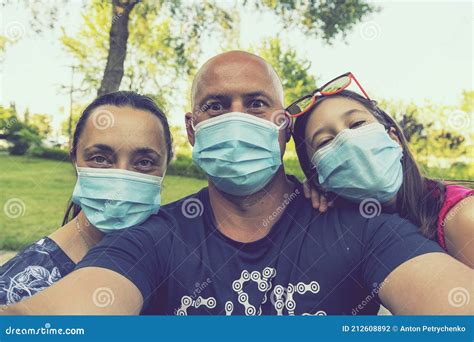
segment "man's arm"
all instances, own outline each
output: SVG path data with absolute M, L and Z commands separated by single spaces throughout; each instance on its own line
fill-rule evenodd
M 383 282 L 379 293 L 379 297 L 383 304 L 394 314 L 413 315 L 474 315 L 474 298 L 469 298 L 474 292 L 474 270 L 461 263 L 444 253 L 428 253 L 416 257 L 405 262 L 392 271 Z
M 94 267 L 86 267 L 73 272 L 43 291 L 21 302 L 1 308 L 0 315 L 123 315 L 130 315 L 139 314 L 143 304 L 143 298 L 139 290 L 130 280 L 116 272 L 104 268 Z

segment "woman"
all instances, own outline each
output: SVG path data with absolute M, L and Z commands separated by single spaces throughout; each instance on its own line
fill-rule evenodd
M 161 182 L 167 166 L 172 158 L 172 144 L 170 131 L 166 117 L 151 98 L 132 92 L 113 92 L 99 97 L 86 107 L 77 124 L 71 147 L 70 156 L 78 175 L 72 198 L 63 220 L 63 226 L 48 236 L 29 246 L 0 268 L 0 304 L 11 304 L 37 293 L 71 272 L 75 266 L 94 245 L 106 234 L 115 230 L 127 228 L 145 221 L 149 216 L 158 212 L 160 205 L 160 194 Z
M 420 227 L 421 231 L 426 237 L 436 240 L 451 255 L 473 268 L 474 264 L 474 190 L 461 186 L 429 178 L 422 174 L 410 151 L 402 131 L 395 121 L 372 101 L 351 72 L 338 77 L 312 93 L 298 100 L 287 108 L 290 115 L 296 118 L 293 135 L 300 164 L 308 180 L 304 194 L 313 201 L 313 206 L 325 212 L 328 205 L 336 205 L 341 199 L 359 203 L 360 213 L 369 216 L 377 213 L 363 211 L 371 208 L 376 211 L 397 212 L 400 216 L 410 220 Z M 353 81 L 358 85 L 364 96 L 351 91 L 345 90 Z

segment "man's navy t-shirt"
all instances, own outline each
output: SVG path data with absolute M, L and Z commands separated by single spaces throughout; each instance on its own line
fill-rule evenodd
M 77 268 L 92 266 L 106 268 L 122 274 L 137 286 L 144 298 L 143 314 L 189 315 L 198 314 L 242 315 L 291 315 L 376 314 L 379 306 L 378 298 L 379 284 L 399 265 L 416 256 L 431 252 L 443 252 L 435 242 L 424 238 L 417 227 L 396 215 L 366 215 L 357 206 L 330 209 L 326 214 L 319 214 L 304 197 L 301 185 L 297 184 L 295 189 L 261 224 L 270 226 L 279 212 L 284 211 L 265 238 L 249 243 L 240 243 L 225 236 L 215 226 L 207 187 L 196 194 L 163 207 L 157 215 L 153 216 L 140 226 L 108 234 L 80 263 Z

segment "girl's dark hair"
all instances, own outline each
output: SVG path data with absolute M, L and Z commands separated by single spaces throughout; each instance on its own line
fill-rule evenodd
M 364 106 L 386 129 L 393 127 L 403 149 L 402 168 L 403 166 L 403 182 L 401 187 L 397 194 L 396 205 L 398 214 L 402 217 L 406 218 L 419 226 L 423 235 L 431 239 L 436 236 L 437 221 L 439 212 L 444 202 L 445 186 L 443 182 L 427 177 L 423 175 L 410 150 L 406 139 L 400 126 L 386 113 L 378 107 L 375 101 L 369 100 L 352 91 L 344 90 L 337 94 L 320 98 L 315 104 L 312 111 L 321 103 L 329 98 L 340 97 L 348 98 L 358 102 Z M 307 179 L 311 181 L 321 191 L 316 172 L 307 153 L 305 141 L 305 130 L 311 111 L 297 118 L 295 123 L 293 135 L 297 153 L 300 164 Z
M 130 91 L 118 91 L 107 94 L 98 97 L 84 109 L 77 123 L 73 137 L 70 153 L 70 157 L 73 162 L 75 162 L 77 157 L 77 148 L 79 139 L 83 132 L 86 122 L 93 111 L 97 108 L 104 105 L 110 105 L 120 107 L 126 107 L 126 106 L 141 110 L 147 111 L 155 115 L 160 121 L 163 127 L 167 151 L 167 166 L 173 158 L 172 143 L 172 138 L 168 122 L 166 116 L 153 100 L 149 97 Z M 74 203 L 70 200 L 63 219 L 63 225 L 67 223 L 78 215 L 81 210 L 80 206 Z

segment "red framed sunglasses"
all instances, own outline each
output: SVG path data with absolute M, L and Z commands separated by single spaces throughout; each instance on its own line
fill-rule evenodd
M 319 97 L 324 96 L 328 96 L 336 94 L 344 90 L 354 81 L 365 96 L 369 100 L 370 100 L 369 96 L 352 73 L 348 72 L 335 78 L 322 86 L 318 88 L 310 94 L 302 97 L 294 102 L 289 106 L 286 109 L 290 116 L 290 117 L 295 118 L 304 114 L 310 110 L 316 102 Z

